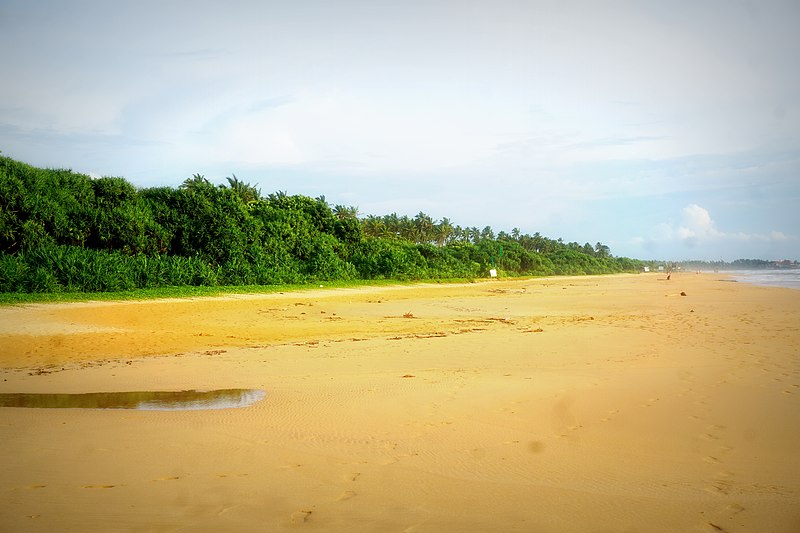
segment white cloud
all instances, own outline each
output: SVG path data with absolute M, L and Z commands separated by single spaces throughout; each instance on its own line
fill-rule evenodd
M 660 223 L 653 227 L 648 237 L 639 236 L 635 237 L 629 242 L 646 250 L 655 250 L 660 245 L 670 246 L 675 244 L 679 244 L 688 249 L 722 249 L 734 242 L 743 243 L 760 243 L 764 244 L 783 243 L 796 240 L 794 236 L 788 235 L 780 231 L 772 231 L 768 233 L 748 232 L 727 232 L 719 229 L 715 221 L 708 210 L 696 204 L 689 204 L 681 210 L 681 223 L 677 225 L 670 223 Z
M 715 223 L 706 209 L 696 204 L 691 204 L 682 209 L 683 223 L 675 232 L 678 238 L 684 242 L 687 246 L 693 247 L 701 242 L 725 237 L 725 234 L 717 229 Z

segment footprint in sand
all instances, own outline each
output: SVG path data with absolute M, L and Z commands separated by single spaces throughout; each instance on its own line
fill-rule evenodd
M 713 522 L 707 522 L 707 524 L 710 528 L 711 531 L 720 532 L 726 533 L 728 531 L 721 526 Z
M 658 400 L 659 402 L 659 398 L 649 398 L 645 403 L 641 404 L 640 405 L 641 408 L 647 408 L 653 406 Z
M 233 509 L 240 507 L 242 504 L 237 504 L 227 507 L 223 507 L 217 514 L 217 516 L 221 516 L 225 514 Z
M 715 494 L 729 495 L 734 489 L 733 473 L 728 471 L 720 471 L 710 482 L 705 491 Z
M 165 477 L 161 477 L 151 480 L 154 481 L 161 481 L 176 480 L 180 479 L 180 476 L 163 476 Z
M 716 494 L 729 495 L 732 489 L 732 483 L 728 480 L 719 479 L 717 480 L 713 480 L 710 485 L 706 487 L 706 491 L 712 494 Z
M 615 415 L 619 413 L 619 410 L 615 409 L 616 410 L 611 410 L 607 412 L 607 416 L 603 418 L 599 419 L 603 422 L 607 422 L 613 420 L 614 416 Z
M 726 507 L 726 511 L 730 512 L 731 514 L 730 518 L 732 519 L 734 516 L 744 511 L 745 507 L 737 503 L 732 503 Z
M 310 517 L 314 510 L 299 510 L 292 513 L 291 518 L 292 523 L 304 523 L 309 521 Z
M 345 501 L 350 499 L 356 496 L 356 492 L 347 490 L 349 491 L 344 492 L 339 496 L 338 501 Z
M 532 453 L 537 454 L 543 452 L 545 447 L 544 443 L 540 441 L 530 441 L 527 446 L 528 450 Z

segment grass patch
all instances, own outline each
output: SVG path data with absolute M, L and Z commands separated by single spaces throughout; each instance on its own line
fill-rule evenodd
M 474 282 L 474 279 L 440 279 L 405 281 L 399 280 L 360 280 L 321 282 L 301 284 L 220 286 L 186 286 L 168 287 L 112 292 L 72 292 L 50 293 L 0 293 L 0 306 L 32 304 L 39 303 L 63 303 L 97 301 L 128 301 L 176 298 L 210 297 L 241 294 L 268 294 L 325 288 L 330 289 L 337 288 L 410 285 L 426 283 L 434 283 L 441 284 Z

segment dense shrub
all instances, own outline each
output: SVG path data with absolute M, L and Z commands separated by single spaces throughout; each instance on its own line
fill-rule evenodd
M 505 275 L 583 274 L 637 270 L 641 262 L 611 256 L 606 246 L 553 241 L 539 235 L 495 234 L 489 226 L 483 229 L 454 227 L 447 219 L 437 222 L 421 212 L 413 218 L 393 215 L 357 219 L 355 208 L 331 207 L 323 199 L 279 192 L 263 198 L 258 190 L 234 177 L 228 179 L 228 186 L 214 185 L 199 174 L 184 181 L 180 186 L 138 189 L 121 177 L 94 178 L 67 170 L 41 169 L 0 156 L 0 292 L 42 292 L 109 291 L 189 285 L 238 285 L 296 283 L 321 280 L 466 278 L 486 276 L 492 266 Z

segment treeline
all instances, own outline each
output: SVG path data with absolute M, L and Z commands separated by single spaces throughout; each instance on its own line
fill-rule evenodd
M 760 259 L 737 259 L 731 262 L 721 261 L 702 261 L 698 260 L 677 262 L 676 265 L 688 270 L 756 270 L 782 268 L 799 268 L 800 266 L 794 261 L 785 260 L 781 261 L 771 261 Z
M 638 270 L 642 263 L 630 259 L 613 257 L 605 244 L 565 243 L 538 235 L 522 235 L 516 228 L 511 234 L 453 226 L 447 218 L 436 222 L 422 212 L 413 218 L 395 215 L 358 217 L 355 207 L 330 206 L 323 197 L 312 198 L 278 192 L 264 196 L 255 187 L 232 176 L 225 185 L 215 185 L 201 175 L 195 175 L 176 187 L 137 188 L 121 177 L 93 178 L 67 170 L 39 169 L 6 157 L 0 159 L 0 292 L 92 292 L 188 285 L 262 285 L 312 282 L 321 280 L 474 278 L 487 276 L 491 267 L 503 275 L 593 274 Z

